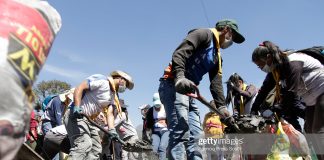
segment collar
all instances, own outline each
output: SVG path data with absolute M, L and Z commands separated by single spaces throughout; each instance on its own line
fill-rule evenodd
M 209 29 L 213 32 L 214 38 L 215 36 L 216 42 L 215 43 L 217 48 L 220 49 L 219 38 L 219 33 L 215 28 L 211 28 Z

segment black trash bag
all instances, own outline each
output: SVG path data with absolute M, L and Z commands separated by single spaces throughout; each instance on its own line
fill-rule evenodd
M 125 142 L 124 146 L 123 144 L 123 148 L 125 151 L 132 152 L 149 152 L 153 150 L 153 149 L 152 145 L 146 142 L 138 140 L 139 141 L 134 142 L 136 143 Z
M 254 115 L 240 115 L 242 116 L 233 117 L 235 118 L 235 122 L 239 128 L 241 133 L 261 133 L 265 128 L 267 123 L 268 123 L 266 119 L 265 120 L 262 116 Z M 234 131 L 236 130 L 231 127 L 226 127 L 225 129 L 225 133 L 237 133 Z

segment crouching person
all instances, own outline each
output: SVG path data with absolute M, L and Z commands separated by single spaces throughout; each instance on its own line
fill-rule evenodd
M 111 106 L 116 104 L 118 112 L 121 112 L 120 105 L 118 98 L 118 92 L 120 93 L 124 92 L 127 87 L 130 91 L 134 85 L 132 78 L 126 73 L 121 71 L 114 71 L 108 77 L 103 75 L 98 74 L 90 76 L 77 87 L 76 88 L 74 94 L 74 103 L 66 114 L 65 119 L 65 124 L 71 145 L 70 153 L 68 158 L 81 160 L 82 159 L 99 159 L 101 154 L 102 149 L 99 136 L 98 129 L 88 121 L 86 117 L 81 115 L 86 115 L 91 118 L 96 118 L 101 111 L 105 108 L 107 108 L 108 112 L 107 120 L 109 129 L 109 137 L 113 139 L 119 138 L 114 126 L 114 119 L 113 114 L 111 114 L 113 110 Z
M 117 106 L 113 105 L 113 116 L 115 117 L 114 124 L 114 125 L 119 136 L 125 143 L 134 144 L 139 140 L 136 130 L 132 123 L 128 117 L 128 114 L 127 109 L 128 105 L 125 104 L 123 99 L 119 99 L 122 111 L 121 114 L 118 114 Z M 120 159 L 126 160 L 128 159 L 132 160 L 134 159 L 138 159 L 138 153 L 133 152 L 129 152 L 125 150 L 122 149 L 122 145 L 118 142 L 115 142 L 108 138 L 107 135 L 104 135 L 102 144 L 103 148 L 103 159 L 112 160 L 112 159 L 117 160 L 122 160 Z M 106 115 L 108 114 L 104 114 L 102 115 Z M 106 113 L 106 111 L 103 112 Z
M 116 111 L 114 115 L 115 117 L 115 125 L 117 132 L 123 141 L 126 143 L 134 144 L 138 142 L 136 141 L 139 141 L 139 138 L 137 134 L 136 130 L 128 116 L 128 112 L 127 109 L 128 105 L 124 104 L 124 102 L 125 101 L 121 100 L 122 111 L 121 116 L 117 115 Z M 122 159 L 125 160 L 131 160 L 138 159 L 138 153 L 134 152 L 129 152 L 125 150 L 122 150 Z
M 65 126 L 63 125 L 61 125 L 50 129 L 44 137 L 43 148 L 44 149 L 42 155 L 45 159 L 52 159 L 61 151 L 67 154 L 69 153 L 71 147 L 70 144 Z

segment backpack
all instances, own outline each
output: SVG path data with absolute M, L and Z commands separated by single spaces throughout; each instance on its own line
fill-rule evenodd
M 304 53 L 318 60 L 323 64 L 324 64 L 324 46 L 314 46 L 314 47 L 303 49 L 296 51 L 299 52 Z
M 42 103 L 42 107 L 41 107 L 44 112 L 45 112 L 47 106 L 50 101 L 55 97 L 57 96 L 55 95 L 51 95 L 49 96 L 48 96 L 44 99 Z

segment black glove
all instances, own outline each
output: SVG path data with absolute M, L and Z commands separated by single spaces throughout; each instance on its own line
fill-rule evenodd
M 276 104 L 272 106 L 271 109 L 273 112 L 279 112 L 279 113 L 283 111 L 283 108 L 281 104 Z
M 175 88 L 178 93 L 182 94 L 195 93 L 195 91 L 196 85 L 190 80 L 184 77 L 180 77 L 175 80 Z
M 232 127 L 236 124 L 235 119 L 231 116 L 229 117 L 227 117 L 223 119 L 223 123 L 228 126 L 231 127 Z
M 251 110 L 250 115 L 259 115 L 258 111 L 255 111 Z
M 217 109 L 226 117 L 229 117 L 230 115 L 229 111 L 228 111 L 226 106 L 222 106 Z

